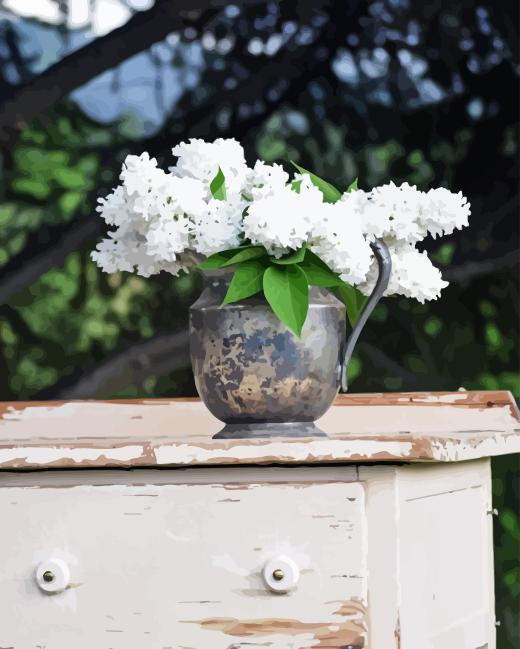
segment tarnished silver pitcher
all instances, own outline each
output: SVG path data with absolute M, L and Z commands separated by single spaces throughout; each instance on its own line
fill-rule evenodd
M 380 268 L 376 285 L 347 341 L 345 341 L 345 307 L 328 289 L 315 287 L 309 288 L 309 310 L 300 338 L 291 332 L 275 315 L 263 297 L 252 297 L 242 301 L 221 306 L 233 273 L 232 269 L 204 271 L 205 284 L 200 297 L 190 308 L 190 351 L 195 382 L 199 395 L 212 414 L 226 424 L 215 438 L 237 438 L 283 436 L 320 436 L 325 435 L 313 423 L 330 408 L 340 386 L 347 391 L 347 371 L 352 352 L 363 326 L 387 287 L 391 268 L 390 256 L 385 243 L 376 241 L 372 247 Z

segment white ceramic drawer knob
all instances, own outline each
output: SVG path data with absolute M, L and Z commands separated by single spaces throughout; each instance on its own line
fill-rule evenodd
M 59 559 L 52 558 L 43 562 L 37 567 L 36 574 L 36 580 L 39 587 L 46 592 L 52 593 L 64 591 L 70 583 L 70 572 L 66 563 Z
M 293 560 L 285 556 L 277 556 L 267 562 L 263 570 L 263 577 L 268 587 L 273 591 L 283 593 L 290 591 L 296 586 L 299 579 L 300 573 L 298 566 Z

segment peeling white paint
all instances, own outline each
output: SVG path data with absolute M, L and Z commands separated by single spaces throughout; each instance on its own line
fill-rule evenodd
M 0 465 L 15 461 L 20 460 L 32 465 L 44 465 L 56 462 L 72 462 L 77 463 L 98 461 L 104 458 L 109 461 L 127 462 L 131 460 L 140 458 L 143 454 L 143 447 L 135 445 L 115 448 L 69 447 L 29 446 L 14 448 L 0 448 Z
M 219 442 L 204 440 L 199 443 L 163 443 L 154 445 L 153 452 L 143 445 L 123 445 L 116 448 L 81 447 L 27 446 L 20 445 L 13 448 L 0 448 L 0 468 L 52 466 L 104 466 L 112 464 L 147 466 L 182 466 L 251 463 L 262 464 L 275 462 L 286 463 L 352 462 L 363 461 L 452 462 L 520 452 L 520 431 L 507 434 L 487 433 L 454 433 L 450 435 L 409 435 L 406 441 L 389 437 L 385 439 L 369 439 L 365 436 L 348 440 L 332 438 L 308 441 L 284 440 L 269 441 Z
M 513 398 L 506 392 L 459 392 L 450 393 L 414 393 L 343 396 L 317 423 L 329 438 L 253 440 L 213 440 L 212 436 L 223 426 L 199 401 L 150 400 L 139 402 L 70 402 L 62 404 L 14 404 L 0 405 L 0 469 L 21 468 L 123 465 L 128 466 L 181 466 L 248 463 L 252 464 L 378 461 L 445 462 L 473 459 L 484 456 L 520 452 L 520 424 Z
M 228 470 L 212 469 L 215 484 L 165 484 L 136 487 L 125 485 L 79 485 L 75 489 L 1 487 L 0 504 L 4 525 L 11 530 L 24 530 L 18 534 L 0 535 L 0 555 L 11 559 L 0 563 L 0 608 L 2 615 L 0 646 L 23 647 L 43 645 L 57 649 L 180 647 L 203 649 L 227 649 L 231 646 L 243 647 L 309 648 L 316 646 L 317 637 L 346 627 L 337 639 L 365 637 L 366 577 L 337 579 L 337 574 L 348 575 L 359 572 L 363 559 L 363 485 L 350 482 L 309 483 L 305 490 L 289 480 L 252 489 L 247 485 L 229 485 L 222 481 Z M 309 569 L 301 573 L 297 587 L 288 596 L 271 593 L 262 578 L 257 547 L 267 531 L 278 537 L 280 545 L 292 553 L 290 538 L 302 539 L 306 546 Z M 45 556 L 45 549 L 71 548 L 78 561 L 71 571 L 71 588 L 52 597 L 39 591 L 31 572 L 31 563 L 40 548 Z M 253 625 L 237 637 L 218 628 L 219 620 Z M 329 526 L 331 518 L 352 520 L 354 528 L 347 537 Z M 146 518 L 125 515 L 129 507 L 146 507 Z M 78 598 L 75 614 L 64 614 L 59 605 L 72 606 L 71 592 Z M 222 504 L 234 487 L 240 489 L 240 500 Z M 73 471 L 81 483 L 92 471 Z M 307 514 L 308 499 L 314 501 L 315 518 Z M 40 473 L 31 473 L 36 485 L 45 477 Z M 188 536 L 190 545 L 173 541 Z M 267 630 L 253 628 L 256 621 Z
M 432 449 L 435 457 L 440 457 L 445 461 L 459 461 L 515 453 L 520 453 L 520 434 L 515 436 L 511 435 L 507 436 L 498 434 L 494 434 L 491 436 L 478 438 L 474 438 L 471 445 L 466 444 L 463 438 L 457 438 L 438 440 L 432 440 Z
M 247 462 L 261 459 L 275 461 L 289 460 L 293 462 L 298 462 L 318 460 L 333 461 L 343 458 L 371 458 L 376 453 L 388 451 L 392 456 L 404 458 L 410 455 L 413 445 L 409 442 L 391 442 L 383 443 L 373 440 L 354 440 L 350 442 L 328 439 L 324 440 L 306 442 L 288 441 L 274 441 L 260 444 L 236 443 L 229 448 L 207 448 L 185 444 L 162 445 L 154 448 L 157 465 L 170 465 L 194 463 L 204 463 L 222 461 L 229 458 L 237 462 Z
M 458 401 L 466 401 L 468 397 L 466 391 L 462 391 L 459 393 L 442 394 L 438 395 L 432 394 L 419 395 L 415 393 L 410 393 L 410 396 L 404 396 L 398 400 L 402 402 L 408 402 L 412 398 L 414 403 L 454 403 Z

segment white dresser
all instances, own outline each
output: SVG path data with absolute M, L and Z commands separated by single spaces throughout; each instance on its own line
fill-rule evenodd
M 451 393 L 378 394 L 342 396 L 319 424 L 330 438 L 250 440 L 211 440 L 221 425 L 198 400 L 169 400 L 0 404 L 0 649 L 495 649 L 490 456 L 520 451 L 520 422 L 514 401 L 507 392 L 459 392 Z

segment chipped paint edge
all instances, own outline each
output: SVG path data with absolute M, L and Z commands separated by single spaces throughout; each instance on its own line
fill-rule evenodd
M 429 436 L 409 436 L 391 439 L 359 437 L 346 439 L 276 440 L 237 442 L 180 443 L 170 442 L 162 443 L 143 441 L 130 444 L 107 442 L 106 446 L 83 441 L 74 445 L 63 445 L 50 441 L 45 444 L 20 444 L 4 442 L 0 447 L 0 470 L 41 468 L 106 467 L 184 466 L 294 464 L 372 462 L 455 462 L 520 452 L 520 439 L 519 430 L 504 434 L 497 433 L 489 437 L 452 438 Z

